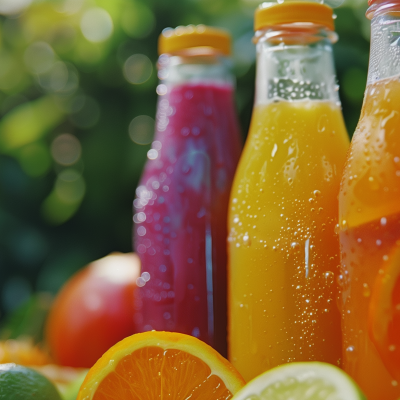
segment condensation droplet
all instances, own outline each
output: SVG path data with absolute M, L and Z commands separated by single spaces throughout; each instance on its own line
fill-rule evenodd
M 318 197 L 321 193 L 319 190 L 314 190 L 313 195 L 314 193 L 314 196 Z
M 334 229 L 334 233 L 337 234 L 339 234 L 340 230 L 340 225 L 338 224 L 336 224 Z
M 331 271 L 327 271 L 323 273 L 325 280 L 328 285 L 332 285 L 334 282 L 334 278 L 335 274 Z
M 300 247 L 299 243 L 295 242 L 292 242 L 291 244 L 291 248 L 295 250 L 298 250 Z
M 246 233 L 243 237 L 243 241 L 244 245 L 250 246 L 251 242 L 249 235 Z

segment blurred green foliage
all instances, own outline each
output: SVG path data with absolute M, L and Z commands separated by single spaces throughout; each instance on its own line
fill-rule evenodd
M 255 49 L 251 41 L 254 9 L 260 1 L 240 0 L 1 0 L 0 5 L 0 301 L 0 320 L 30 298 L 33 293 L 40 291 L 55 293 L 70 275 L 89 262 L 113 251 L 131 252 L 132 201 L 151 140 L 155 117 L 157 74 L 157 37 L 165 27 L 201 23 L 227 28 L 234 37 L 233 57 L 237 79 L 236 99 L 243 135 L 247 132 L 251 114 L 254 90 L 254 69 Z M 340 39 L 334 48 L 336 65 L 344 116 L 349 132 L 353 132 L 359 116 L 366 81 L 369 47 L 369 22 L 365 17 L 366 1 L 347 0 L 336 11 L 336 26 Z M 35 303 L 26 303 L 25 311 Z

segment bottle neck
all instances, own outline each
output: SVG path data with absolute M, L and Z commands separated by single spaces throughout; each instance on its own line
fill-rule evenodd
M 257 53 L 256 86 L 255 104 L 264 104 L 274 101 L 284 100 L 288 101 L 325 100 L 339 103 L 338 91 L 332 53 L 332 42 L 336 41 L 337 37 L 335 33 L 314 25 L 302 26 L 296 26 L 292 24 L 256 33 Z
M 220 55 L 213 52 L 208 53 L 204 52 L 192 54 L 189 51 L 187 54 L 175 55 L 160 55 L 158 62 L 158 75 L 161 85 L 171 86 L 185 84 L 221 85 L 226 85 L 233 86 L 234 82 L 234 78 L 231 72 L 231 63 L 229 58 Z
M 368 84 L 374 83 L 378 80 L 389 78 L 400 74 L 400 2 L 396 1 L 376 1 L 370 7 L 367 12 L 367 17 L 371 19 L 371 43 L 368 74 Z

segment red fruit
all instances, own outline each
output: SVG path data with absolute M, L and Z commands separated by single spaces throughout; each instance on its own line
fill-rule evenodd
M 113 253 L 91 263 L 72 277 L 63 287 L 56 298 L 48 317 L 46 328 L 46 338 L 53 356 L 60 365 L 78 368 L 90 368 L 102 355 L 108 349 L 122 339 L 135 333 L 134 326 L 134 293 L 137 287 L 135 282 L 140 275 L 140 262 L 138 256 L 132 253 Z

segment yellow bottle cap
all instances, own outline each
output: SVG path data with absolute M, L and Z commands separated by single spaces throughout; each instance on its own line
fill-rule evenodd
M 311 23 L 323 26 L 333 31 L 334 27 L 333 10 L 328 6 L 324 4 L 307 1 L 297 1 L 299 2 L 289 1 L 290 2 L 278 3 L 267 3 L 261 4 L 255 13 L 254 27 L 255 31 L 276 25 L 290 24 L 295 23 Z
M 225 55 L 230 55 L 231 51 L 231 36 L 224 30 L 203 25 L 189 25 L 188 27 L 180 26 L 174 29 L 164 29 L 160 36 L 159 35 L 158 48 L 159 54 L 178 54 L 184 52 L 185 50 L 197 48 L 207 48 L 216 50 Z

